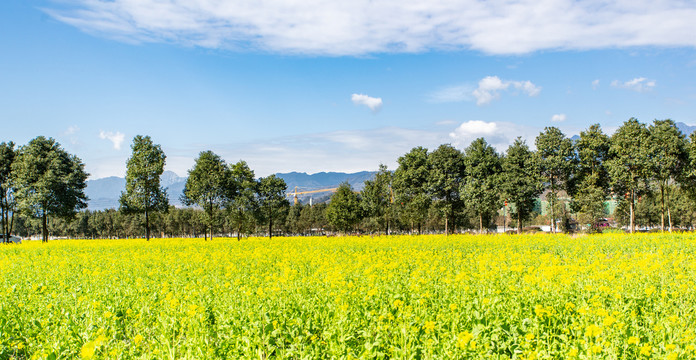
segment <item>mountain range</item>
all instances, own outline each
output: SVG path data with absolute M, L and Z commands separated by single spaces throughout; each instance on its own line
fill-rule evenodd
M 288 194 L 293 192 L 296 186 L 299 191 L 315 190 L 338 187 L 342 182 L 347 182 L 356 190 L 362 190 L 365 181 L 370 179 L 374 176 L 375 172 L 364 171 L 355 173 L 325 172 L 311 174 L 296 172 L 275 174 L 286 182 Z M 93 180 L 88 180 L 85 192 L 89 199 L 88 204 L 88 209 L 94 211 L 119 207 L 118 200 L 121 193 L 125 188 L 125 178 L 112 176 Z M 178 176 L 175 172 L 165 171 L 160 178 L 162 187 L 167 189 L 170 204 L 179 207 L 183 206 L 180 200 L 187 178 Z M 325 201 L 332 194 L 328 192 L 315 194 L 312 198 L 315 203 Z M 298 196 L 302 202 L 309 201 L 310 195 Z M 291 197 L 287 198 L 292 201 Z

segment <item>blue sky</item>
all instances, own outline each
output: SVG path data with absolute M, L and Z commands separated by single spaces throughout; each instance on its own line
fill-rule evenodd
M 137 134 L 150 135 L 168 154 L 168 169 L 184 175 L 200 151 L 211 149 L 231 163 L 244 158 L 261 177 L 274 172 L 303 171 L 310 172 L 375 170 L 380 162 L 394 168 L 397 158 L 415 146 L 433 147 L 449 142 L 463 149 L 476 137 L 484 136 L 502 152 L 517 135 L 531 142 L 545 126 L 558 126 L 570 136 L 598 122 L 608 133 L 632 116 L 647 123 L 658 117 L 696 125 L 696 6 L 692 2 L 527 0 L 430 2 L 356 0 L 345 4 L 334 1 L 295 2 L 282 0 L 259 2 L 120 0 L 7 0 L 0 3 L 0 140 L 24 144 L 37 135 L 51 136 L 84 161 L 93 178 L 124 174 L 131 140 Z

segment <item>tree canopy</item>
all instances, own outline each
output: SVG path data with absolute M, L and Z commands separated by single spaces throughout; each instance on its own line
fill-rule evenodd
M 160 178 L 164 170 L 166 156 L 159 145 L 153 143 L 152 139 L 148 136 L 137 135 L 133 140 L 131 157 L 127 160 L 126 169 L 126 186 L 119 199 L 120 210 L 128 214 L 141 213 L 145 215 L 146 240 L 150 240 L 150 215 L 154 212 L 167 212 L 169 204 L 166 190 L 160 186 Z

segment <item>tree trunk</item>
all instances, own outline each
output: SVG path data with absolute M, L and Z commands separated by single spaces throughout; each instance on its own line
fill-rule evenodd
M 269 215 L 269 240 L 273 239 L 272 238 L 272 224 L 273 222 L 271 217 Z
M 239 226 L 237 230 L 237 240 L 240 241 L 241 226 Z
M 445 235 L 447 236 L 449 235 L 448 226 L 449 225 L 448 222 L 449 218 L 447 214 L 446 216 L 445 221 Z M 419 233 L 420 235 L 420 230 Z
M 661 232 L 664 232 L 665 228 L 665 190 L 663 185 L 661 183 L 660 187 L 661 195 Z
M 208 235 L 208 227 L 206 224 L 204 227 L 204 241 L 207 241 Z
M 518 208 L 518 212 L 517 221 L 518 219 L 517 228 L 517 233 L 518 235 L 521 234 L 522 226 L 521 217 L 521 215 Z
M 42 219 L 42 242 L 48 242 L 48 238 L 47 219 L 47 215 L 45 210 L 43 210 Z
M 672 226 L 671 215 L 669 204 L 668 202 L 667 210 L 669 226 L 669 231 L 671 234 L 672 230 Z
M 632 189 L 631 191 L 630 202 L 629 206 L 630 214 L 630 233 L 634 233 L 635 232 L 635 228 L 634 199 L 634 193 Z
M 146 223 L 146 241 L 149 241 L 150 239 L 150 234 L 149 217 L 149 213 L 146 209 L 145 213 Z
M 483 229 L 482 214 L 479 214 L 479 226 L 480 224 L 479 230 L 480 234 L 483 234 Z
M 552 234 L 556 232 L 555 229 L 555 215 L 554 213 L 555 193 L 552 192 L 552 197 L 550 203 L 550 216 L 551 214 L 550 229 Z

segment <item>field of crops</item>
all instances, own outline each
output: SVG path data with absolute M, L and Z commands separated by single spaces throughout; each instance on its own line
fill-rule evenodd
M 561 236 L 453 236 L 242 239 L 215 239 L 212 243 L 189 239 L 145 240 L 54 241 L 44 245 L 34 242 L 0 247 L 0 358 L 62 359 L 69 358 L 119 359 L 186 358 L 190 359 L 279 358 L 579 358 L 634 359 L 639 358 L 696 359 L 696 235 L 615 235 L 571 237 Z

